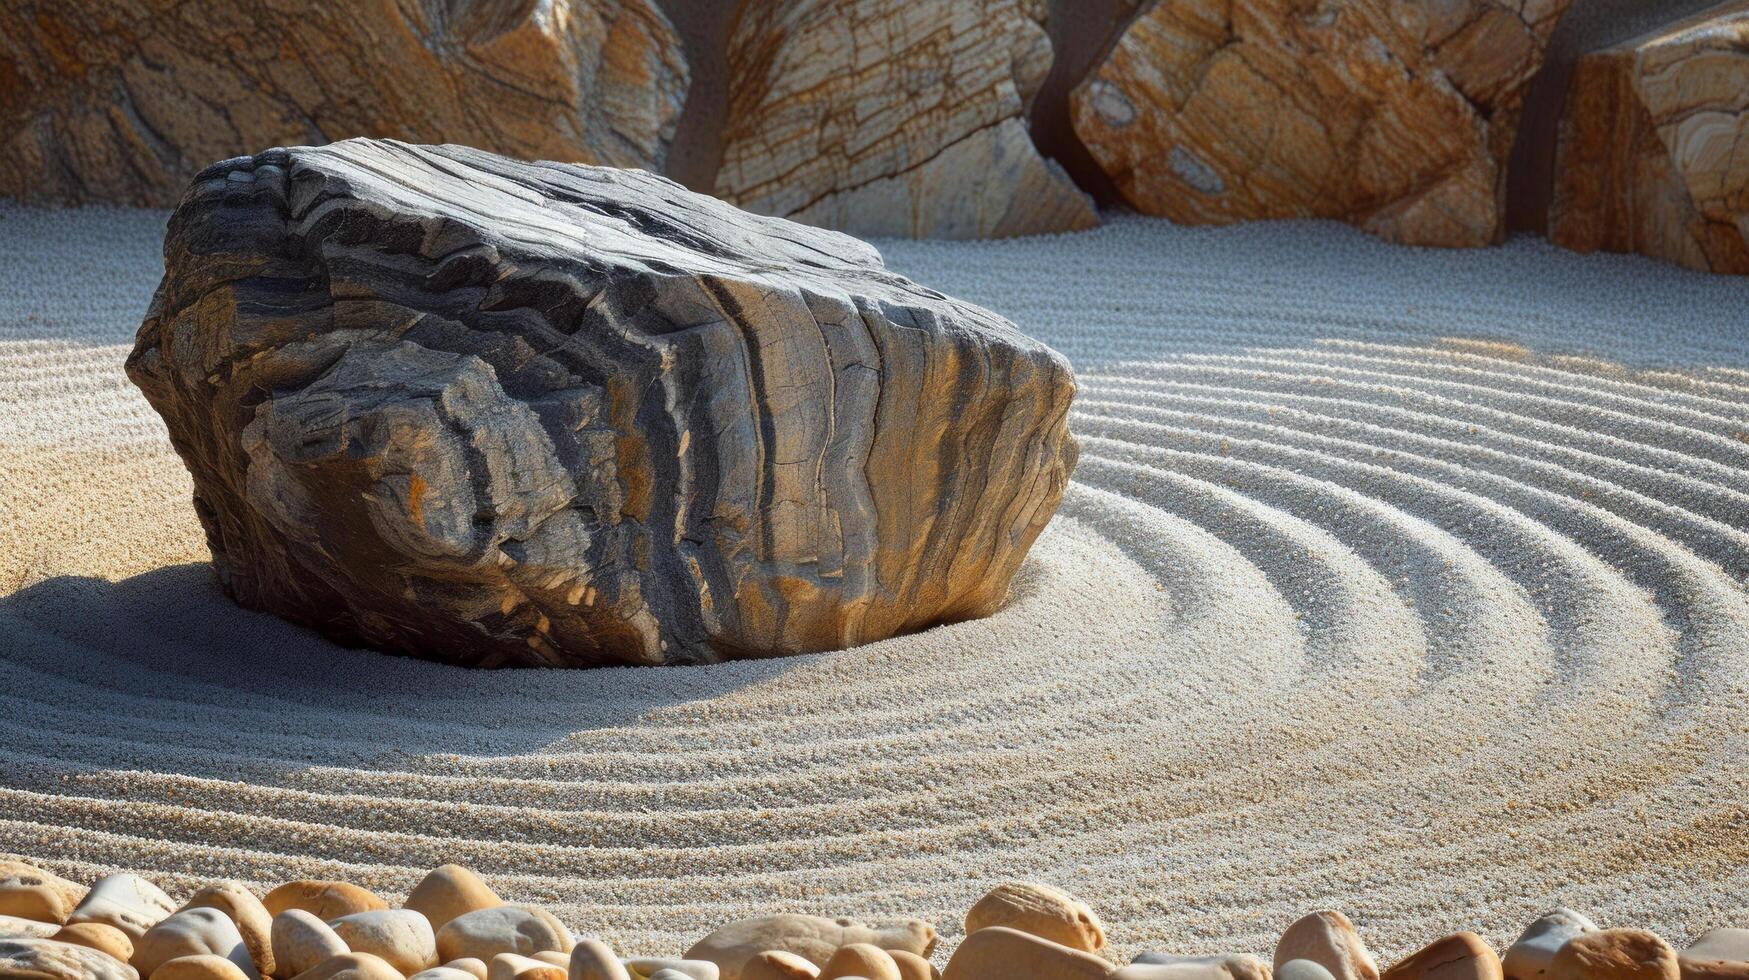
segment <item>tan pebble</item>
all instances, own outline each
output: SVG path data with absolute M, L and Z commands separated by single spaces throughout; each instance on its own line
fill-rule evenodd
M 468 973 L 478 980 L 487 980 L 488 970 L 486 962 L 480 959 L 471 957 L 464 957 L 452 960 L 442 965 L 446 968 L 453 969 Z
M 1050 886 L 1034 883 L 1006 883 L 993 889 L 971 907 L 966 916 L 965 928 L 968 935 L 980 929 L 993 926 L 1008 926 L 1081 951 L 1094 952 L 1105 945 L 1103 926 L 1097 916 L 1087 905 L 1076 898 Z
M 1293 959 L 1307 959 L 1327 969 L 1335 980 L 1379 980 L 1378 967 L 1348 918 L 1342 912 L 1325 910 L 1310 913 L 1292 924 L 1283 934 L 1276 949 L 1272 965 L 1278 967 Z
M 295 976 L 292 980 L 404 980 L 403 976 L 380 957 L 366 953 L 346 953 L 331 957 L 314 967 Z
M 1680 970 L 1675 951 L 1656 934 L 1640 929 L 1603 929 L 1574 937 L 1561 947 L 1548 967 L 1548 980 L 1679 980 Z
M 1749 980 L 1749 929 L 1735 928 L 1718 928 L 1703 934 L 1678 955 L 1679 967 L 1682 980 Z
M 820 980 L 839 980 L 851 977 L 862 977 L 868 980 L 901 980 L 899 969 L 886 951 L 874 945 L 865 943 L 854 943 L 842 947 L 835 952 L 818 974 Z
M 152 980 L 248 980 L 249 974 L 245 973 L 236 963 L 226 957 L 213 954 L 195 954 L 172 959 L 162 964 L 150 975 Z
M 35 882 L 55 893 L 60 907 L 64 910 L 63 917 L 57 922 L 65 922 L 65 914 L 71 912 L 84 898 L 89 891 L 86 887 L 41 868 L 22 861 L 0 860 L 0 892 L 5 891 L 5 882 L 16 881 L 35 888 Z M 16 915 L 23 918 L 36 918 L 20 912 L 11 912 L 6 909 L 4 900 L 0 900 L 0 915 Z
M 942 975 L 943 980 L 1015 980 L 1022 977 L 1040 980 L 1104 980 L 1112 966 L 1104 960 L 1086 951 L 1074 949 L 1029 933 L 1003 926 L 990 926 L 969 934 L 955 951 Z
M 630 980 L 629 974 L 611 948 L 598 939 L 586 938 L 577 942 L 571 954 L 568 969 L 569 980 Z
M 1329 971 L 1319 964 L 1307 959 L 1292 959 L 1274 970 L 1274 980 L 1334 980 Z
M 0 879 L 0 914 L 58 925 L 64 923 L 71 909 L 65 902 L 62 893 L 44 878 L 32 875 L 12 875 Z
M 375 954 L 404 974 L 411 974 L 438 965 L 435 934 L 428 920 L 420 912 L 410 909 L 381 909 L 349 914 L 332 920 L 328 924 L 351 951 Z
M 715 963 L 705 960 L 675 958 L 640 957 L 621 960 L 633 979 L 653 980 L 659 973 L 668 972 L 678 974 L 682 980 L 720 980 L 720 970 Z
M 134 952 L 130 962 L 146 977 L 152 976 L 161 965 L 173 959 L 204 954 L 217 955 L 231 960 L 246 976 L 258 976 L 240 932 L 229 916 L 215 908 L 197 908 L 176 912 L 153 927 L 134 943 Z
M 8 915 L 0 915 L 0 937 L 50 938 L 63 928 L 54 923 Z
M 371 891 L 347 882 L 310 880 L 304 879 L 285 883 L 268 892 L 261 900 L 269 913 L 276 917 L 288 909 L 301 909 L 325 921 L 354 913 L 389 908 L 388 903 Z
M 887 950 L 888 954 L 894 961 L 902 980 L 937 980 L 939 974 L 927 960 L 917 954 L 902 950 Z
M 419 972 L 410 976 L 407 980 L 479 980 L 472 973 L 447 966 L 437 966 Z
M 1462 932 L 1437 940 L 1381 973 L 1381 980 L 1502 980 L 1503 975 L 1499 957 L 1482 938 L 1472 932 Z
M 547 951 L 540 951 L 532 955 L 532 958 L 568 969 L 570 961 L 570 954 L 549 950 Z
M 270 934 L 278 977 L 292 977 L 314 968 L 333 958 L 350 952 L 349 947 L 327 923 L 304 909 L 289 909 L 273 917 Z
M 839 947 L 855 943 L 869 943 L 887 950 L 903 950 L 927 957 L 934 949 L 937 941 L 935 927 L 919 920 L 909 919 L 870 924 L 846 917 L 831 918 L 799 914 L 782 914 L 741 920 L 724 925 L 694 944 L 684 955 L 689 959 L 709 960 L 719 966 L 722 980 L 737 980 L 745 962 L 767 950 L 795 953 L 817 966 L 823 966 Z
M 502 899 L 468 868 L 455 864 L 446 864 L 429 872 L 412 890 L 404 904 L 405 908 L 415 910 L 425 915 L 434 929 L 439 929 L 458 915 L 503 904 Z
M 1540 916 L 1528 926 L 1502 957 L 1502 969 L 1506 980 L 1543 980 L 1555 955 L 1563 945 L 1574 937 L 1595 931 L 1599 928 L 1586 916 L 1570 909 L 1557 908 Z
M 741 966 L 738 980 L 813 980 L 821 969 L 800 955 L 780 950 L 771 950 L 759 953 Z
M 447 961 L 467 957 L 478 959 L 489 964 L 492 958 L 501 953 L 513 953 L 528 956 L 546 949 L 569 953 L 575 943 L 568 930 L 546 910 L 520 905 L 502 905 L 466 913 L 451 920 L 436 933 L 436 941 L 440 960 Z
M 83 946 L 103 952 L 123 962 L 131 960 L 133 949 L 132 940 L 121 930 L 107 924 L 91 922 L 65 926 L 52 936 L 52 940 Z
M 1128 966 L 1115 970 L 1111 980 L 1271 980 L 1271 968 L 1257 957 L 1247 954 L 1229 954 L 1205 956 L 1186 956 L 1151 952 L 1138 955 Z M 1327 979 L 1328 972 L 1307 961 L 1294 961 L 1309 964 Z
M 84 898 L 68 917 L 67 923 L 99 922 L 111 925 L 126 933 L 136 944 L 143 933 L 176 911 L 176 904 L 158 886 L 136 875 L 121 873 L 104 877 L 94 884 Z
M 103 952 L 83 946 L 62 943 L 44 938 L 17 936 L 0 940 L 0 976 L 12 980 L 140 980 L 138 972 L 132 967 Z
M 556 965 L 546 961 L 514 953 L 499 953 L 488 964 L 488 980 L 567 980 L 567 967 Z
M 272 916 L 258 897 L 245 886 L 237 882 L 221 882 L 201 889 L 184 904 L 183 908 L 214 908 L 229 916 L 240 932 L 252 960 L 261 974 L 274 974 L 276 967 L 273 958 L 271 938 Z

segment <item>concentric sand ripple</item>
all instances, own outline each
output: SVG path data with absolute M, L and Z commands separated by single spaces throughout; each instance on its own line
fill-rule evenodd
M 0 212 L 0 435 L 0 850 L 38 857 L 74 877 L 130 868 L 179 889 L 219 876 L 266 884 L 294 876 L 347 877 L 396 894 L 438 862 L 468 862 L 506 895 L 541 902 L 628 952 L 676 952 L 717 922 L 774 908 L 929 917 L 955 942 L 962 910 L 1001 878 L 1045 879 L 1085 896 L 1109 923 L 1118 956 L 1149 949 L 1267 951 L 1287 921 L 1313 906 L 1342 906 L 1386 955 L 1462 927 L 1504 943 L 1539 909 L 1560 902 L 1683 940 L 1712 926 L 1749 924 L 1749 287 L 1630 258 L 1570 256 L 1531 241 L 1461 254 L 1395 249 L 1325 223 L 1196 230 L 1126 218 L 1086 235 L 989 243 L 885 243 L 890 263 L 934 287 L 992 306 L 1071 356 L 1084 387 L 1074 419 L 1084 452 L 1072 491 L 1000 616 L 838 654 L 701 668 L 478 673 L 333 647 L 296 628 L 233 608 L 212 586 L 183 468 L 119 368 L 158 273 L 162 212 Z

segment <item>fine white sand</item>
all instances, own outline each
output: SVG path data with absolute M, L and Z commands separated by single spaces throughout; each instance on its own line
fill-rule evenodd
M 965 907 L 1000 879 L 1039 878 L 1079 893 L 1104 916 L 1119 958 L 1147 949 L 1269 952 L 1282 926 L 1312 907 L 1343 907 L 1385 957 L 1462 927 L 1503 945 L 1541 908 L 1564 902 L 1611 924 L 1650 926 L 1680 944 L 1707 928 L 1749 921 L 1749 284 L 1624 257 L 1575 257 L 1530 240 L 1472 253 L 1395 249 L 1333 224 L 1295 223 L 1208 231 L 1125 217 L 1079 236 L 992 243 L 882 243 L 891 264 L 933 287 L 990 305 L 1070 355 L 1084 387 L 1074 419 L 1084 450 L 1073 488 L 1001 615 L 838 654 L 702 668 L 480 673 L 334 647 L 299 629 L 234 608 L 210 582 L 184 470 L 120 368 L 158 274 L 162 211 L 0 212 L 0 847 L 77 877 L 134 869 L 180 893 L 217 876 L 265 885 L 296 876 L 353 878 L 396 898 L 430 865 L 470 863 L 507 897 L 540 902 L 627 952 L 674 954 L 716 922 L 774 909 L 930 918 L 953 947 Z

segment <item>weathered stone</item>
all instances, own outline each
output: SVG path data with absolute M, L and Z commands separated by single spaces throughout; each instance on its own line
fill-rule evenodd
M 12 980 L 141 980 L 138 970 L 105 953 L 85 946 L 59 942 L 43 938 L 13 936 L 0 938 L 0 976 Z
M 1424 245 L 1479 246 L 1503 239 L 1505 169 L 1526 84 L 1539 66 L 1546 39 L 1570 0 L 1526 4 L 1518 0 L 1367 0 L 1310 6 L 1293 0 L 1160 0 L 1133 21 L 1106 58 L 1070 96 L 1075 131 L 1127 200 L 1142 211 L 1193 224 L 1318 216 L 1346 221 L 1392 241 Z
M 156 924 L 136 941 L 131 963 L 149 978 L 160 965 L 178 957 L 212 954 L 231 959 L 246 975 L 259 976 L 240 931 L 230 917 L 216 908 L 202 907 L 179 911 Z
M 512 953 L 500 953 L 491 960 L 488 966 L 488 980 L 567 980 L 567 968 L 544 960 Z
M 36 938 L 50 938 L 63 928 L 53 923 L 9 915 L 0 915 L 0 937 L 14 936 Z
M 388 908 L 388 903 L 371 891 L 351 883 L 341 881 L 297 880 L 285 883 L 271 890 L 262 899 L 264 906 L 272 916 L 276 917 L 289 909 L 300 909 L 325 922 L 354 913 Z
M 651 980 L 664 971 L 676 974 L 684 980 L 720 980 L 720 970 L 715 963 L 707 960 L 655 957 L 636 957 L 621 960 L 633 980 Z
M 1327 969 L 1336 980 L 1380 980 L 1377 965 L 1348 918 L 1339 911 L 1317 911 L 1309 914 L 1296 921 L 1281 936 L 1272 963 L 1277 968 L 1291 960 L 1305 958 Z
M 478 980 L 487 980 L 488 967 L 485 961 L 474 957 L 462 957 L 447 962 L 442 965 L 446 968 L 453 969 L 470 974 Z
M 797 954 L 817 966 L 823 966 L 839 947 L 853 943 L 867 943 L 889 950 L 904 950 L 927 958 L 938 942 L 934 927 L 920 920 L 908 919 L 870 925 L 847 917 L 830 918 L 798 914 L 782 914 L 741 920 L 724 925 L 703 938 L 685 952 L 685 958 L 711 961 L 719 967 L 722 980 L 737 980 L 746 961 L 768 950 Z
M 1556 908 L 1533 921 L 1507 950 L 1501 960 L 1505 980 L 1544 980 L 1550 965 L 1559 949 L 1574 937 L 1598 930 L 1597 925 L 1581 913 L 1565 908 Z
M 1717 928 L 1697 937 L 1690 946 L 1678 954 L 1681 980 L 1749 980 L 1749 929 L 1735 928 Z
M 1185 956 L 1166 953 L 1149 952 L 1138 955 L 1129 966 L 1121 968 L 1112 974 L 1112 980 L 1271 980 L 1272 972 L 1269 964 L 1250 954 L 1234 954 L 1203 956 Z
M 277 977 L 292 977 L 311 969 L 334 957 L 350 952 L 349 947 L 328 924 L 313 914 L 301 908 L 289 908 L 273 918 L 270 932 Z
M 1749 155 L 1738 149 L 1749 141 L 1749 1 L 1722 4 L 1652 33 L 1578 58 L 1570 78 L 1558 139 L 1548 227 L 1551 241 L 1579 251 L 1638 252 L 1713 272 L 1749 274 Z
M 569 952 L 560 952 L 556 950 L 542 950 L 531 954 L 531 958 L 568 969 L 571 959 Z
M 1305 959 L 1292 959 L 1275 967 L 1273 974 L 1274 980 L 1335 980 L 1330 971 L 1318 963 Z
M 432 928 L 439 929 L 450 920 L 463 913 L 504 904 L 498 895 L 468 868 L 454 864 L 446 864 L 429 872 L 408 895 L 403 907 L 421 912 L 429 921 Z
M 158 886 L 136 875 L 121 873 L 107 876 L 96 882 L 67 919 L 67 923 L 98 922 L 114 926 L 127 934 L 136 945 L 143 934 L 175 911 L 177 905 Z
M 942 975 L 942 980 L 1013 980 L 1023 977 L 1039 980 L 1103 980 L 1111 970 L 1110 963 L 1090 953 L 1074 949 L 1028 933 L 1002 926 L 993 926 L 968 934 L 955 951 Z
M 0 914 L 54 924 L 64 923 L 72 907 L 66 902 L 63 892 L 45 877 L 27 872 L 0 876 Z
M 314 967 L 295 976 L 292 980 L 403 980 L 403 976 L 380 957 L 366 953 L 346 953 L 331 957 Z
M 203 173 L 169 224 L 166 273 L 128 365 L 194 476 L 196 502 L 222 583 L 240 602 L 306 623 L 337 638 L 470 665 L 670 663 L 839 648 L 992 612 L 1059 500 L 1076 452 L 1065 421 L 1074 385 L 1066 360 L 992 313 L 930 291 L 886 270 L 874 249 L 840 235 L 750 215 L 642 172 L 519 163 L 465 148 L 352 141 L 229 161 Z
M 0 194 L 48 202 L 106 202 L 174 206 L 189 178 L 207 163 L 272 146 L 325 142 L 364 135 L 467 144 L 516 156 L 661 169 L 684 101 L 690 77 L 675 29 L 652 0 L 554 0 L 544 3 L 450 3 L 443 0 L 352 0 L 346 3 L 283 3 L 243 0 L 173 10 L 158 0 L 62 0 L 0 7 Z
M 476 977 L 473 973 L 463 970 L 448 966 L 439 966 L 424 970 L 410 976 L 407 980 L 486 980 L 482 977 Z
M 413 973 L 438 965 L 435 934 L 429 921 L 418 911 L 403 908 L 374 910 L 350 914 L 332 920 L 328 924 L 351 951 L 376 954 L 405 975 Z
M 1103 927 L 1097 915 L 1083 901 L 1047 885 L 1032 883 L 1006 883 L 993 889 L 972 906 L 965 917 L 965 929 L 968 934 L 989 926 L 1006 926 L 1036 935 L 1075 949 L 1092 952 L 1105 945 Z
M 846 978 L 858 977 L 867 980 L 902 980 L 899 969 L 891 955 L 879 947 L 866 943 L 854 943 L 839 948 L 821 969 L 818 975 L 822 980 L 840 980 Z
M 1380 980 L 1502 980 L 1501 959 L 1482 938 L 1471 932 L 1460 932 L 1432 943 L 1382 972 Z
M 571 954 L 568 969 L 568 980 L 630 980 L 628 972 L 619 958 L 607 944 L 595 938 L 586 938 L 576 942 Z
M 272 974 L 276 972 L 272 949 L 271 934 L 273 917 L 259 898 L 245 886 L 237 882 L 221 882 L 201 889 L 184 904 L 183 909 L 207 907 L 217 909 L 231 918 L 241 934 L 251 959 L 262 974 Z
M 120 929 L 104 923 L 90 922 L 65 926 L 51 936 L 53 940 L 87 947 L 107 954 L 122 962 L 127 962 L 132 958 L 133 948 L 132 940 Z
M 746 961 L 741 967 L 738 976 L 739 980 L 812 980 L 819 975 L 821 968 L 798 954 L 776 950 L 768 950 L 760 953 Z M 570 980 L 579 980 L 575 976 Z
M 521 905 L 502 905 L 466 913 L 449 921 L 435 936 L 439 958 L 446 962 L 462 958 L 475 958 L 489 964 L 499 953 L 514 953 L 526 956 L 545 950 L 569 953 L 576 943 L 566 927 L 545 910 Z
M 1547 975 L 1550 980 L 1679 980 L 1680 974 L 1678 959 L 1673 949 L 1656 934 L 1640 929 L 1602 929 L 1574 937 L 1563 945 L 1550 964 Z
M 954 238 L 997 237 L 1091 227 L 1098 222 L 1090 201 L 1055 163 L 1040 156 L 1028 135 L 1025 110 L 1050 69 L 1052 49 L 1042 25 L 1045 3 L 1028 0 L 742 0 L 727 50 L 730 90 L 716 194 L 753 211 L 860 234 Z
M 251 976 L 229 958 L 213 954 L 193 954 L 174 958 L 158 966 L 151 974 L 151 980 L 247 980 Z
M 16 889 L 32 893 L 41 888 L 54 893 L 61 908 L 65 910 L 61 919 L 55 921 L 64 922 L 66 913 L 70 913 L 84 898 L 88 892 L 87 887 L 26 862 L 11 860 L 0 860 L 0 915 L 12 915 L 24 918 L 38 918 L 23 911 L 11 911 L 10 909 L 31 907 L 43 900 L 34 898 L 7 898 Z
M 887 953 L 893 959 L 902 980 L 938 980 L 938 974 L 927 960 L 917 954 L 903 950 L 888 949 Z

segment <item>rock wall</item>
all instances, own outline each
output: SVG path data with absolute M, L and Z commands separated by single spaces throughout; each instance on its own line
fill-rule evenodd
M 1749 273 L 1749 153 L 1742 150 L 1749 138 L 1749 2 L 1736 0 L 1624 43 L 1583 56 L 1575 66 L 1561 123 L 1548 225 L 1551 241 L 1576 250 L 1638 252 L 1713 272 Z

